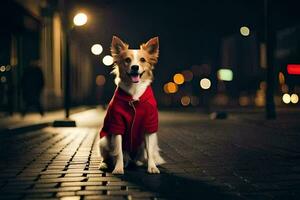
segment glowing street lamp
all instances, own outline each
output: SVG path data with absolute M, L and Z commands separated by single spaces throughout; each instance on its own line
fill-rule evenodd
M 64 55 L 64 100 L 65 116 L 65 120 L 55 120 L 53 124 L 53 126 L 58 127 L 75 127 L 77 123 L 73 120 L 69 120 L 70 108 L 71 97 L 70 90 L 70 60 L 70 35 L 73 29 L 71 28 L 74 26 L 69 26 L 69 23 L 67 19 L 67 12 L 65 9 L 62 13 L 63 25 L 63 41 L 65 42 Z M 78 26 L 82 26 L 86 24 L 88 19 L 86 14 L 81 12 L 75 15 L 73 19 L 73 25 Z
M 81 12 L 82 13 L 78 13 L 74 16 L 73 21 L 74 25 L 77 26 L 82 26 L 86 24 L 88 19 L 86 14 Z
M 65 63 L 65 96 L 64 98 L 66 120 L 67 119 L 69 118 L 70 108 L 70 102 L 71 98 L 70 93 L 70 55 L 69 39 L 70 39 L 69 35 L 71 34 L 72 28 L 68 26 L 68 25 L 67 21 L 64 26 L 65 38 L 65 43 L 66 41 L 65 47 L 66 45 L 65 54 L 65 58 L 66 56 Z M 86 24 L 87 22 L 87 15 L 84 13 L 80 12 L 75 15 L 73 19 L 73 22 L 75 26 L 82 26 Z M 72 126 L 73 121 L 70 121 L 70 126 Z M 76 126 L 75 123 L 74 121 L 74 125 Z

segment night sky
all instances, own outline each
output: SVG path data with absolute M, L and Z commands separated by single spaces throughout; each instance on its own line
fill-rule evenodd
M 160 57 L 155 72 L 155 85 L 161 85 L 172 78 L 173 74 L 189 68 L 193 65 L 198 64 L 209 63 L 213 68 L 217 68 L 220 64 L 220 44 L 223 38 L 230 35 L 239 35 L 239 28 L 244 25 L 250 28 L 252 33 L 262 30 L 263 20 L 263 6 L 264 1 L 260 0 L 244 1 L 221 1 L 213 0 L 193 1 L 189 0 L 183 1 L 123 1 L 117 0 L 95 1 L 81 1 L 70 1 L 70 17 L 76 11 L 80 10 L 86 12 L 89 16 L 88 24 L 83 28 L 76 30 L 77 39 L 81 41 L 84 48 L 88 51 L 93 43 L 100 43 L 104 47 L 104 51 L 99 57 L 91 55 L 95 67 L 97 72 L 108 74 L 110 70 L 102 64 L 101 60 L 105 54 L 110 54 L 109 49 L 112 36 L 116 35 L 129 44 L 131 48 L 138 48 L 140 44 L 155 36 L 159 36 L 160 40 Z M 276 28 L 282 28 L 298 22 L 299 16 L 297 9 L 297 1 L 273 1 L 272 9 L 273 8 L 272 18 Z

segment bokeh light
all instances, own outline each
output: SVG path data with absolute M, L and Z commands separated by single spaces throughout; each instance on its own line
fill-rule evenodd
M 265 98 L 266 100 L 265 96 L 265 92 L 266 94 L 264 87 L 265 86 L 266 86 L 265 82 L 261 82 L 260 87 L 261 88 L 256 91 L 256 95 L 254 101 L 255 105 L 259 107 L 261 107 L 265 106 L 266 103 Z
M 282 100 L 285 104 L 289 104 L 291 101 L 291 96 L 290 95 L 286 93 L 287 94 L 285 94 L 282 96 Z
M 1 80 L 2 83 L 5 83 L 7 79 L 6 78 L 5 76 L 1 76 L 0 80 Z
M 164 92 L 168 94 L 176 93 L 178 91 L 178 87 L 175 83 L 171 82 L 169 82 L 165 84 L 163 90 L 164 88 Z
M 206 89 L 205 90 L 210 88 L 211 86 L 211 82 L 208 78 L 204 78 L 200 80 L 200 86 L 202 89 Z
M 267 87 L 267 83 L 265 81 L 261 81 L 263 82 L 260 82 L 260 89 L 265 91 Z
M 101 45 L 99 44 L 94 44 L 91 48 L 91 52 L 95 55 L 100 55 L 102 53 L 103 49 Z
M 184 76 L 182 74 L 178 73 L 173 76 L 173 80 L 176 84 L 180 85 L 184 83 Z
M 167 83 L 167 88 L 166 88 L 168 92 L 166 93 L 172 94 L 177 92 L 178 91 L 178 87 L 175 83 L 171 82 Z
M 191 102 L 191 98 L 188 96 L 183 96 L 181 99 L 181 104 L 184 106 L 188 106 Z
M 279 72 L 278 77 L 280 85 L 283 85 L 285 82 L 285 78 L 283 73 L 281 72 Z
M 291 103 L 296 104 L 297 104 L 299 100 L 299 96 L 296 94 L 292 94 L 290 97 L 290 99 Z
M 5 72 L 5 66 L 4 65 L 0 67 L 0 71 L 3 72 Z
M 165 85 L 164 83 L 163 89 L 166 94 L 169 94 L 168 87 L 168 83 L 166 83 Z
M 192 81 L 193 77 L 193 72 L 189 70 L 186 70 L 182 71 L 182 73 L 184 77 L 184 81 L 188 82 Z
M 99 86 L 103 86 L 105 84 L 106 80 L 104 75 L 97 75 L 96 80 L 96 85 Z
M 250 34 L 250 30 L 247 26 L 243 26 L 240 28 L 240 32 L 242 36 L 249 36 Z
M 113 62 L 113 57 L 109 55 L 107 55 L 103 57 L 103 61 L 102 59 L 104 65 L 108 66 L 112 65 L 114 61 Z
M 87 15 L 83 13 L 79 13 L 75 15 L 73 19 L 73 23 L 77 26 L 81 26 L 86 24 L 87 22 Z
M 232 81 L 233 79 L 233 73 L 231 69 L 219 69 L 217 72 L 217 76 L 219 80 L 226 81 Z
M 250 98 L 247 96 L 240 96 L 239 99 L 239 104 L 242 106 L 248 106 L 250 103 Z
M 287 66 L 287 70 L 288 74 L 295 75 L 300 75 L 300 64 L 288 64 Z

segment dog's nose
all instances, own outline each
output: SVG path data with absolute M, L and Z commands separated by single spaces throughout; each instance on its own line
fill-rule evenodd
M 139 70 L 139 66 L 137 65 L 132 65 L 131 68 L 132 71 L 138 71 Z

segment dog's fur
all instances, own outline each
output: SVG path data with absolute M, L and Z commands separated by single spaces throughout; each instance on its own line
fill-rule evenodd
M 153 79 L 153 73 L 154 65 L 157 63 L 159 51 L 159 46 L 158 37 L 152 38 L 146 43 L 141 45 L 139 49 L 129 49 L 129 46 L 118 38 L 115 35 L 112 40 L 111 51 L 115 64 L 112 72 L 116 75 L 115 82 L 120 88 L 132 96 L 134 100 L 138 100 L 140 96 L 144 93 L 146 89 L 151 83 Z M 111 136 L 106 136 L 100 139 L 99 148 L 100 150 L 101 162 L 111 157 L 115 166 L 112 174 L 124 174 L 124 162 L 126 166 L 130 159 L 128 152 L 123 152 L 122 147 L 122 135 L 111 134 Z M 156 166 L 165 162 L 159 153 L 160 150 L 158 146 L 157 133 L 144 133 L 144 142 L 140 147 L 137 153 L 137 157 L 132 160 L 139 166 L 147 163 L 147 171 L 150 173 L 161 173 Z M 105 162 L 101 163 L 100 168 L 106 167 Z M 137 66 L 138 70 L 134 70 L 133 66 Z

